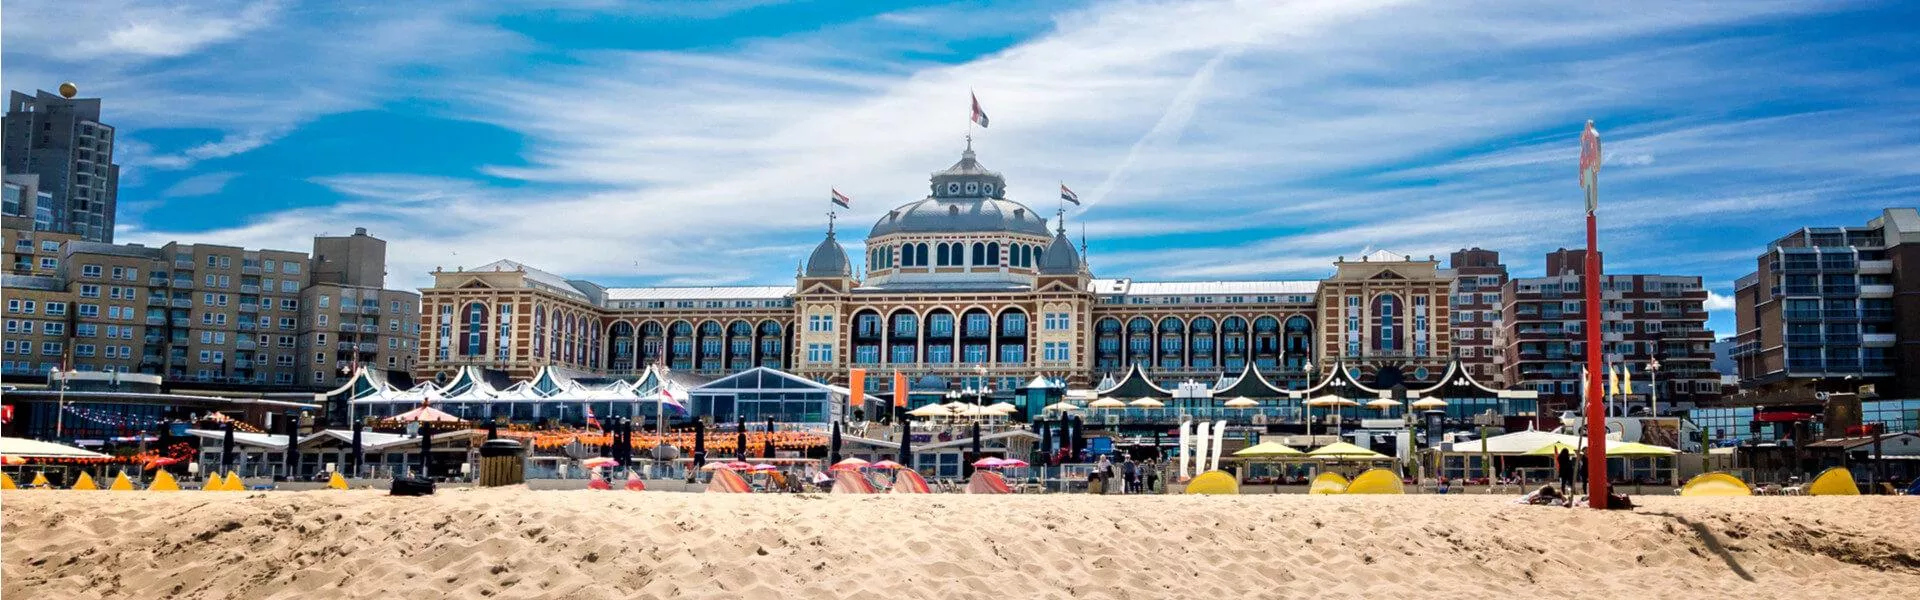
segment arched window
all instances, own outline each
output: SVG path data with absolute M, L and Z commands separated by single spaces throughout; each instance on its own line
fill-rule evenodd
M 536 359 L 545 357 L 546 314 L 544 307 L 536 305 L 534 312 L 533 334 L 532 339 L 533 346 L 532 351 Z
M 1400 349 L 1398 319 L 1402 315 L 1398 297 L 1391 294 L 1381 294 L 1373 300 L 1374 331 L 1372 338 L 1372 348 L 1382 353 L 1392 353 Z
M 474 302 L 467 305 L 464 324 L 467 336 L 463 355 L 485 357 L 487 346 L 486 330 L 489 312 L 484 303 Z
M 1002 262 L 1000 254 L 1000 245 L 996 242 L 989 242 L 986 246 L 986 252 L 983 264 L 991 266 L 999 266 Z
M 937 266 L 948 266 L 951 262 L 951 256 L 950 245 L 946 243 L 936 243 L 937 255 Z
M 983 265 L 987 264 L 985 259 L 986 253 L 986 245 L 980 242 L 974 242 L 972 249 L 972 259 L 971 264 L 976 265 Z

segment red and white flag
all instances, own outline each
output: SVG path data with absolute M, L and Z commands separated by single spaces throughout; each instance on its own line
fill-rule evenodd
M 971 117 L 972 122 L 983 128 L 987 128 L 989 124 L 989 118 L 982 108 L 980 103 L 977 98 L 977 95 L 970 92 L 972 98 Z
M 851 198 L 842 193 L 830 188 L 831 194 L 831 202 L 841 207 L 850 209 Z
M 586 423 L 591 429 L 601 429 L 601 424 L 592 411 L 590 404 L 583 404 L 583 408 L 585 409 Z

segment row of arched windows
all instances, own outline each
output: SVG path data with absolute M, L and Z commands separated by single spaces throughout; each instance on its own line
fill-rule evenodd
M 1097 369 L 1112 371 L 1130 364 L 1172 370 L 1213 370 L 1227 372 L 1241 370 L 1250 361 L 1263 370 L 1299 369 L 1311 358 L 1313 346 L 1311 318 L 1296 314 L 1283 321 L 1275 316 L 1258 316 L 1250 323 L 1240 315 L 1218 319 L 1201 315 L 1188 320 L 1166 316 L 1157 321 L 1144 317 L 1103 317 L 1096 321 L 1095 361 Z
M 953 266 L 1005 266 L 1031 268 L 1039 263 L 1043 247 L 1035 244 L 1015 243 L 1006 245 L 1004 249 L 999 242 L 915 242 L 875 247 L 870 251 L 869 268 L 876 269 L 900 267 Z M 898 263 L 895 262 L 895 248 L 898 248 Z

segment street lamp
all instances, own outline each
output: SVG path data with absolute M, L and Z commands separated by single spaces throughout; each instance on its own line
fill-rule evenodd
M 1650 416 L 1657 418 L 1659 416 L 1657 408 L 1658 382 L 1657 378 L 1661 364 L 1656 356 L 1649 361 L 1647 368 L 1650 376 L 1649 391 L 1649 400 L 1650 404 L 1649 408 Z

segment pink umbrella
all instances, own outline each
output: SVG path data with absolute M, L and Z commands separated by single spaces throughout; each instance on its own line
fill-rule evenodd
M 757 472 L 768 472 L 777 471 L 778 468 L 770 464 L 761 463 L 761 464 L 752 465 L 751 470 Z
M 589 469 L 618 466 L 619 462 L 615 459 L 604 457 L 595 457 L 582 461 L 582 466 Z
M 638 477 L 636 473 L 629 469 L 626 473 L 626 477 L 625 488 L 630 491 L 645 491 L 645 485 L 643 481 Z
M 1024 468 L 1030 465 L 1024 460 L 1008 458 L 1010 459 L 1002 459 L 1000 466 L 1008 468 Z
M 904 465 L 891 460 L 884 460 L 870 465 L 871 468 L 882 469 L 899 469 L 904 468 Z
M 997 468 L 1006 466 L 1003 459 L 996 457 L 988 457 L 976 461 L 971 465 L 977 468 Z
M 726 463 L 726 467 L 732 470 L 739 471 L 748 471 L 754 468 L 752 464 L 742 461 L 731 461 Z
M 728 463 L 719 462 L 717 463 L 710 463 L 702 466 L 700 470 L 707 471 L 716 471 L 724 469 L 731 469 Z

